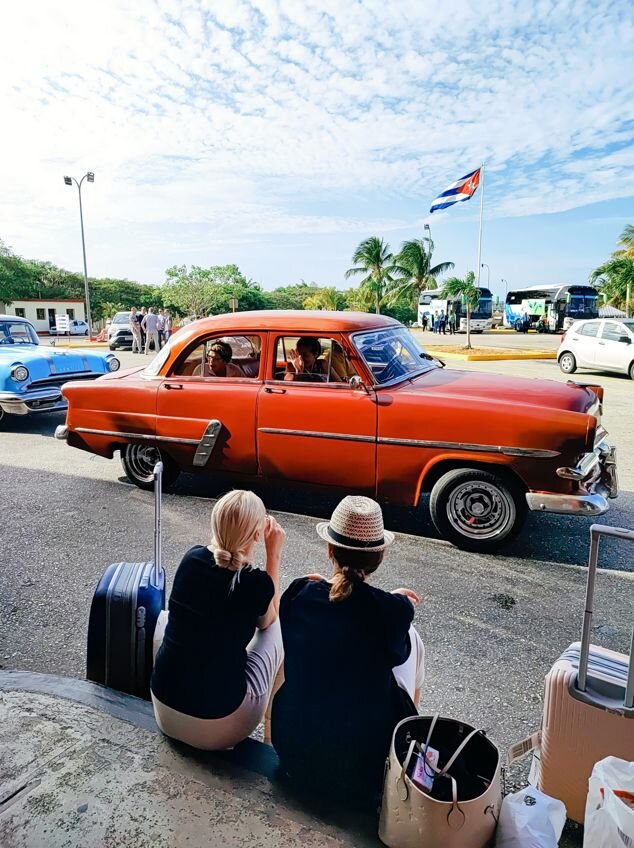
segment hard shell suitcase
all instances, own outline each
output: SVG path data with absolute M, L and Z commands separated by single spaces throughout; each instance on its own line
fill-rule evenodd
M 534 763 L 538 788 L 547 794 L 564 801 L 569 819 L 583 824 L 589 779 L 595 763 L 610 755 L 634 761 L 634 631 L 629 656 L 590 644 L 595 583 L 600 537 L 605 536 L 634 542 L 634 531 L 594 524 L 590 531 L 591 538 L 585 608 L 581 642 L 573 643 L 554 664 L 546 678 L 541 746 Z
M 161 563 L 161 489 L 163 466 L 159 461 L 154 468 L 155 519 L 154 534 L 154 562 L 130 563 L 125 562 L 115 563 L 108 567 L 100 580 L 92 600 L 89 620 L 87 646 L 87 678 L 117 690 L 149 699 L 149 688 L 153 662 L 152 646 L 154 632 L 159 614 L 165 607 L 165 573 Z

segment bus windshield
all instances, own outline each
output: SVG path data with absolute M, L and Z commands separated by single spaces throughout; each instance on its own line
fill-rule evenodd
M 571 293 L 569 298 L 568 307 L 566 311 L 571 317 L 580 318 L 590 318 L 598 316 L 598 298 L 597 294 L 583 294 Z

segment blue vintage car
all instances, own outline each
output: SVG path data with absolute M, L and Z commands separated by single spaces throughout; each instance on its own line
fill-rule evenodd
M 67 403 L 61 392 L 62 385 L 71 380 L 96 378 L 106 373 L 118 370 L 121 362 L 113 355 L 79 349 L 63 349 L 41 345 L 32 323 L 22 318 L 0 314 L 0 423 L 10 414 L 20 415 L 66 409 Z

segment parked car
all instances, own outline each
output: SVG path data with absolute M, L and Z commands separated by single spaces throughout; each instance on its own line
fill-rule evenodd
M 408 330 L 388 316 L 324 311 L 262 311 L 222 315 L 200 320 L 180 330 L 148 365 L 112 374 L 94 383 L 74 382 L 63 387 L 69 406 L 66 422 L 55 434 L 70 445 L 109 458 L 119 450 L 126 475 L 140 488 L 152 489 L 154 463 L 163 460 L 165 485 L 173 483 L 180 471 L 229 472 L 245 487 L 254 479 L 320 486 L 333 493 L 360 492 L 386 503 L 417 506 L 423 493 L 429 493 L 432 519 L 440 534 L 462 548 L 483 551 L 494 549 L 518 532 L 528 509 L 578 515 L 601 515 L 617 492 L 615 450 L 606 443 L 601 421 L 602 387 L 448 370 L 422 349 Z M 232 355 L 232 376 L 221 376 L 223 368 L 219 351 Z
M 566 374 L 574 373 L 579 368 L 586 368 L 598 371 L 624 373 L 634 380 L 634 319 L 615 320 L 599 319 L 575 322 L 562 337 L 557 357 L 560 368 Z
M 89 327 L 86 321 L 74 319 L 69 322 L 69 335 L 78 335 L 87 336 L 89 333 Z M 49 335 L 57 335 L 56 327 L 54 325 L 49 328 Z M 58 335 L 65 335 L 65 333 L 61 333 Z
M 122 312 L 117 312 L 108 326 L 108 342 L 110 350 L 114 351 L 118 348 L 132 348 L 132 333 L 130 325 L 130 311 L 124 311 Z
M 118 359 L 111 354 L 82 350 L 62 349 L 41 345 L 34 327 L 28 320 L 7 315 L 0 315 L 0 427 L 7 415 L 19 415 L 65 409 L 67 405 L 60 388 L 69 380 L 91 380 L 117 370 L 120 364 Z

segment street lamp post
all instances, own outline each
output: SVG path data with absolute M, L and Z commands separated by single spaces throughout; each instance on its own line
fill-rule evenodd
M 481 263 L 481 267 L 486 267 L 487 269 L 487 287 L 490 291 L 490 268 L 488 264 L 486 263 Z
M 79 182 L 73 177 L 68 176 L 64 176 L 64 183 L 70 187 L 74 182 L 78 189 L 82 246 L 84 271 L 86 315 L 89 331 L 89 339 L 92 339 L 92 326 L 90 300 L 87 272 L 86 254 L 85 245 L 81 191 L 82 183 L 86 180 L 91 183 L 94 182 L 94 172 L 87 172 Z

